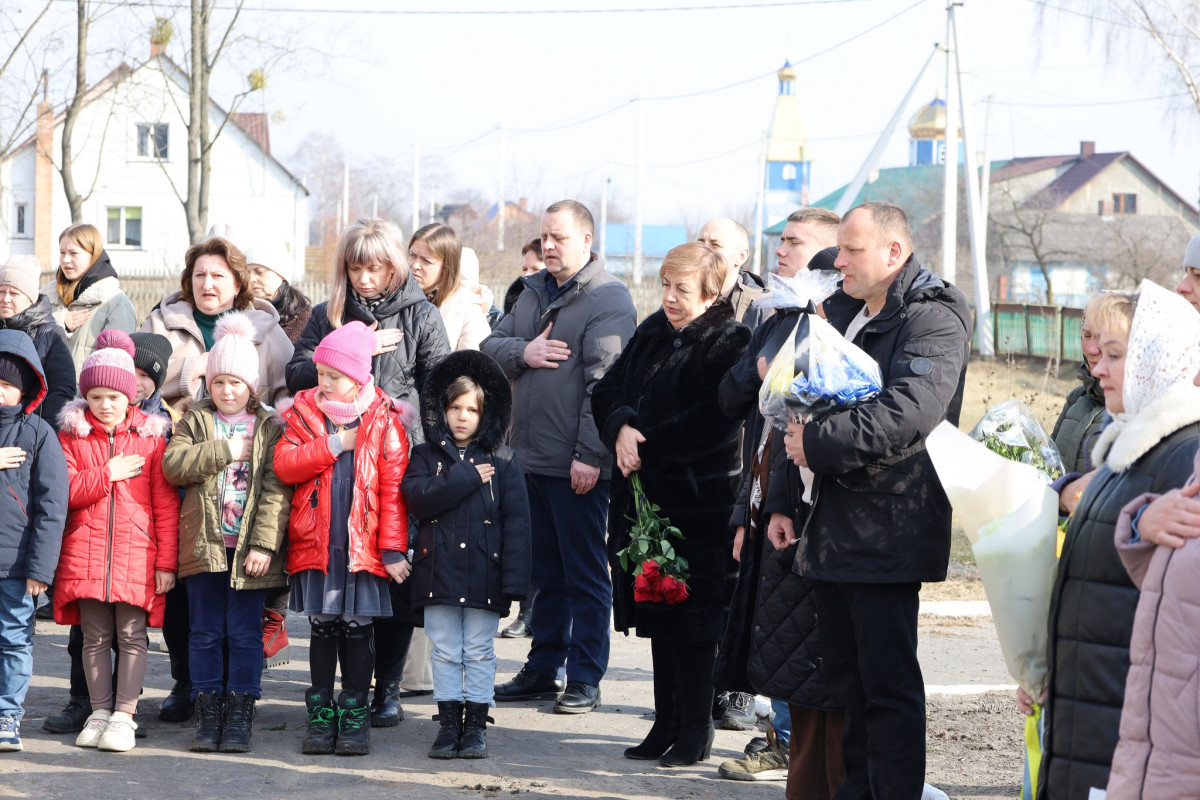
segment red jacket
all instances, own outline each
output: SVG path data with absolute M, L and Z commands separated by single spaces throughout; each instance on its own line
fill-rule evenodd
M 376 398 L 361 420 L 355 446 L 355 488 L 349 523 L 349 567 L 351 572 L 364 571 L 386 578 L 381 558 L 383 550 L 408 551 L 408 514 L 400 492 L 401 482 L 407 467 L 409 444 L 402 407 L 376 387 Z M 328 561 L 331 498 L 330 487 L 336 458 L 329 448 L 324 416 L 316 404 L 317 387 L 298 392 L 292 407 L 283 414 L 284 431 L 276 447 L 273 466 L 281 482 L 294 486 L 289 519 L 287 569 L 290 575 L 314 569 L 326 572 Z
M 167 482 L 161 468 L 170 421 L 156 415 L 147 415 L 131 404 L 125 420 L 110 434 L 93 418 L 85 400 L 71 401 L 59 417 L 59 437 L 66 459 L 70 486 L 68 519 L 54 585 L 55 620 L 61 624 L 80 624 L 77 599 L 91 599 L 127 603 L 147 610 L 151 627 L 161 627 L 166 596 L 155 594 L 155 571 L 175 572 L 177 568 L 177 544 L 180 502 L 177 489 Z M 113 456 L 139 454 L 146 460 L 141 474 L 122 481 L 111 482 L 107 463 Z

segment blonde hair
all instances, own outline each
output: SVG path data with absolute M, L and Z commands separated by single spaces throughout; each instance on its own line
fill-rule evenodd
M 434 255 L 442 261 L 441 273 L 437 284 L 428 294 L 428 299 L 438 308 L 451 295 L 457 286 L 460 274 L 462 247 L 458 234 L 449 226 L 439 223 L 432 223 L 421 228 L 412 235 L 408 245 L 409 251 L 419 241 L 424 242 Z
M 391 271 L 390 278 L 383 290 L 383 294 L 391 294 L 400 289 L 409 278 L 409 269 L 399 230 L 391 223 L 380 218 L 368 217 L 359 219 L 346 228 L 339 240 L 334 256 L 333 283 L 326 309 L 329 322 L 333 328 L 341 327 L 349 288 L 348 269 L 351 265 L 357 266 L 378 263 L 386 265 Z
M 701 242 L 689 242 L 671 249 L 664 258 L 660 267 L 659 274 L 661 279 L 669 272 L 677 275 L 696 272 L 700 274 L 700 297 L 705 300 L 717 297 L 720 293 L 727 270 L 725 262 L 710 246 Z
M 91 257 L 89 268 L 97 262 L 104 250 L 103 240 L 100 231 L 94 226 L 86 223 L 68 227 L 60 235 L 59 240 L 68 239 L 83 250 L 89 253 Z M 60 265 L 56 272 L 56 287 L 57 293 L 64 306 L 70 306 L 75 300 L 79 285 L 86 273 L 74 281 L 66 280 Z
M 1103 291 L 1092 296 L 1085 307 L 1084 318 L 1096 333 L 1104 332 L 1128 336 L 1137 305 L 1138 297 L 1136 293 L 1113 291 Z

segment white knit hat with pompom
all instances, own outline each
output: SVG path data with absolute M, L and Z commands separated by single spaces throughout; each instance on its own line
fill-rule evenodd
M 206 381 L 210 389 L 213 380 L 219 375 L 229 375 L 241 380 L 250 386 L 253 391 L 257 391 L 259 386 L 259 360 L 254 341 L 255 329 L 252 321 L 244 312 L 234 311 L 221 316 L 215 327 L 214 344 L 207 357 Z

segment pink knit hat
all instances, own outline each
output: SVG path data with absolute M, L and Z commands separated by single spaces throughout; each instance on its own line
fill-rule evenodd
M 313 361 L 343 373 L 361 385 L 367 383 L 371 376 L 372 356 L 377 346 L 376 334 L 360 321 L 352 321 L 328 334 L 314 350 Z
M 95 350 L 84 360 L 78 382 L 80 395 L 85 397 L 90 390 L 97 387 L 114 390 L 123 393 L 133 402 L 138 391 L 136 374 L 133 359 L 136 349 L 132 340 L 128 334 L 118 329 L 106 329 L 99 334 L 96 341 Z
M 258 391 L 260 374 L 258 354 L 253 339 L 255 332 L 253 323 L 244 312 L 236 311 L 222 315 L 216 324 L 214 335 L 215 342 L 208 354 L 206 373 L 206 383 L 210 389 L 213 379 L 219 375 L 230 375 L 243 381 L 254 391 Z

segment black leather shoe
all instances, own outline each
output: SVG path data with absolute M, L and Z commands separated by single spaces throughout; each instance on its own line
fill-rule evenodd
M 43 723 L 43 729 L 49 733 L 62 734 L 79 733 L 83 728 L 89 716 L 92 712 L 90 701 L 87 697 L 70 696 L 68 705 L 61 711 L 46 718 Z
M 555 713 L 569 713 L 573 714 L 586 713 L 600 706 L 601 693 L 599 687 L 576 681 L 569 681 L 564 692 L 555 704 L 554 709 Z
M 177 681 L 169 694 L 164 700 L 160 708 L 159 719 L 165 722 L 184 722 L 192 717 L 195 706 L 189 697 L 192 687 L 190 682 Z
M 532 638 L 532 632 L 528 624 L 518 616 L 511 624 L 504 628 L 500 634 L 502 638 Z
M 527 667 L 523 667 L 511 680 L 506 683 L 494 686 L 494 699 L 501 702 L 514 701 L 555 699 L 564 689 L 563 682 L 537 673 Z

